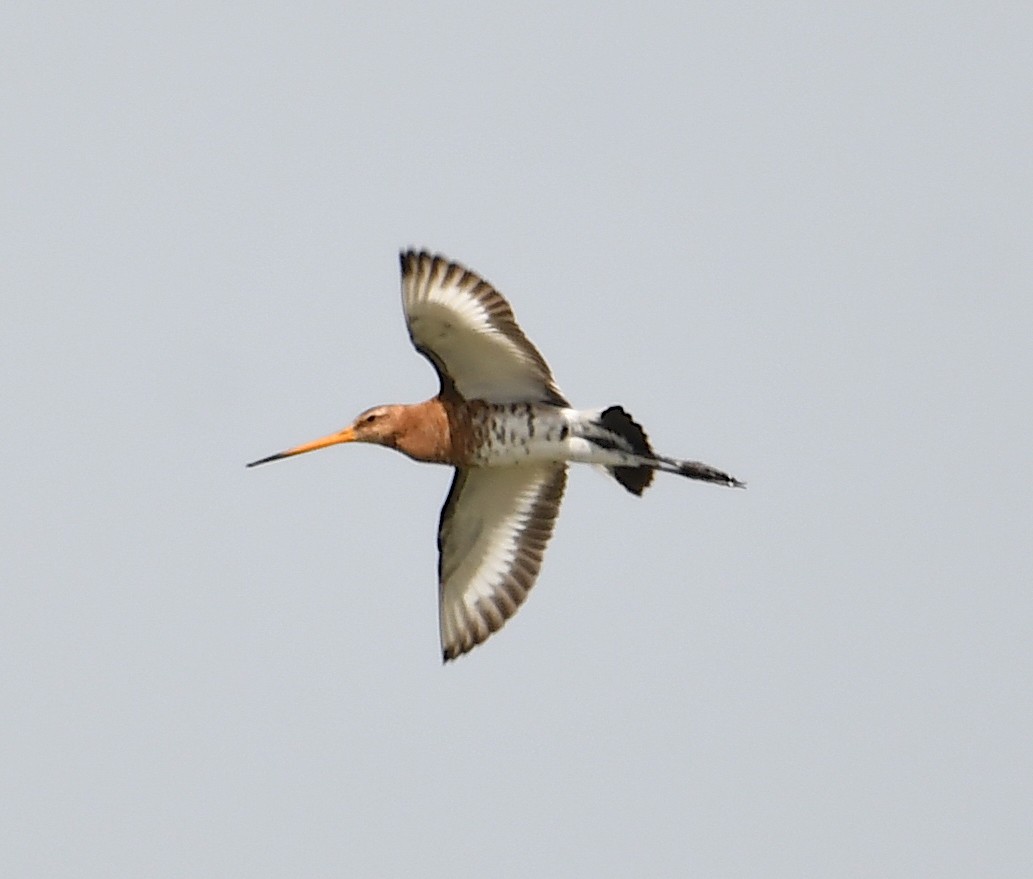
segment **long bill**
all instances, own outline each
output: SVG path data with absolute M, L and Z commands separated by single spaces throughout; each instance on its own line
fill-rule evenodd
M 352 442 L 356 441 L 355 432 L 351 426 L 343 430 L 309 442 L 291 448 L 258 460 L 248 463 L 246 467 L 251 467 L 316 450 L 337 444 Z

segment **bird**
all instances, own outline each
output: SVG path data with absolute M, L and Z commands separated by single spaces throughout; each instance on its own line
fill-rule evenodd
M 442 661 L 448 663 L 485 641 L 517 612 L 536 582 L 566 487 L 568 463 L 587 463 L 601 467 L 632 495 L 641 496 L 658 471 L 740 489 L 745 483 L 711 465 L 656 454 L 643 429 L 619 404 L 592 410 L 574 409 L 560 390 L 543 356 L 522 330 L 508 301 L 486 280 L 458 263 L 424 250 L 404 250 L 400 255 L 403 312 L 412 344 L 434 367 L 441 387 L 435 397 L 419 403 L 382 405 L 365 410 L 342 430 L 249 463 L 250 468 L 338 444 L 369 443 L 394 449 L 417 461 L 452 466 L 455 472 L 438 523 L 439 630 Z

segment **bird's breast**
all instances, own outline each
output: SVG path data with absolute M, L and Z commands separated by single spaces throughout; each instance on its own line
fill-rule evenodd
M 523 403 L 497 404 L 474 401 L 469 408 L 469 423 L 471 439 L 469 446 L 469 462 L 475 466 L 503 466 L 529 462 L 567 460 L 566 443 L 570 429 L 563 409 L 545 404 Z

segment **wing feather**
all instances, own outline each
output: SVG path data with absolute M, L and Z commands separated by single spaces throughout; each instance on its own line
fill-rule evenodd
M 488 638 L 515 614 L 537 579 L 547 541 L 551 536 L 566 483 L 566 464 L 552 464 L 499 468 L 457 469 L 439 523 L 439 602 L 441 642 L 444 660 L 454 659 Z
M 403 305 L 410 336 L 416 349 L 431 361 L 439 375 L 444 393 L 453 391 L 466 400 L 478 399 L 496 403 L 521 402 L 545 402 L 561 406 L 569 405 L 557 386 L 544 358 L 519 327 L 509 303 L 487 282 L 458 264 L 427 252 L 405 251 L 401 255 Z

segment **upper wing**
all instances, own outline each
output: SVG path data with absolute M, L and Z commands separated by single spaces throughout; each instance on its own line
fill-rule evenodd
M 518 609 L 537 578 L 546 544 L 551 536 L 566 482 L 566 464 L 546 464 L 535 466 L 457 469 L 441 518 L 439 528 L 439 599 L 440 631 L 443 656 L 446 661 L 465 653 L 497 631 Z
M 518 325 L 508 301 L 490 285 L 461 266 L 425 252 L 408 251 L 401 254 L 403 306 L 411 338 L 418 351 L 429 358 L 439 374 L 443 391 L 454 389 L 464 400 L 480 399 L 496 403 L 519 402 L 545 402 L 561 406 L 569 405 L 556 385 L 546 362 Z

